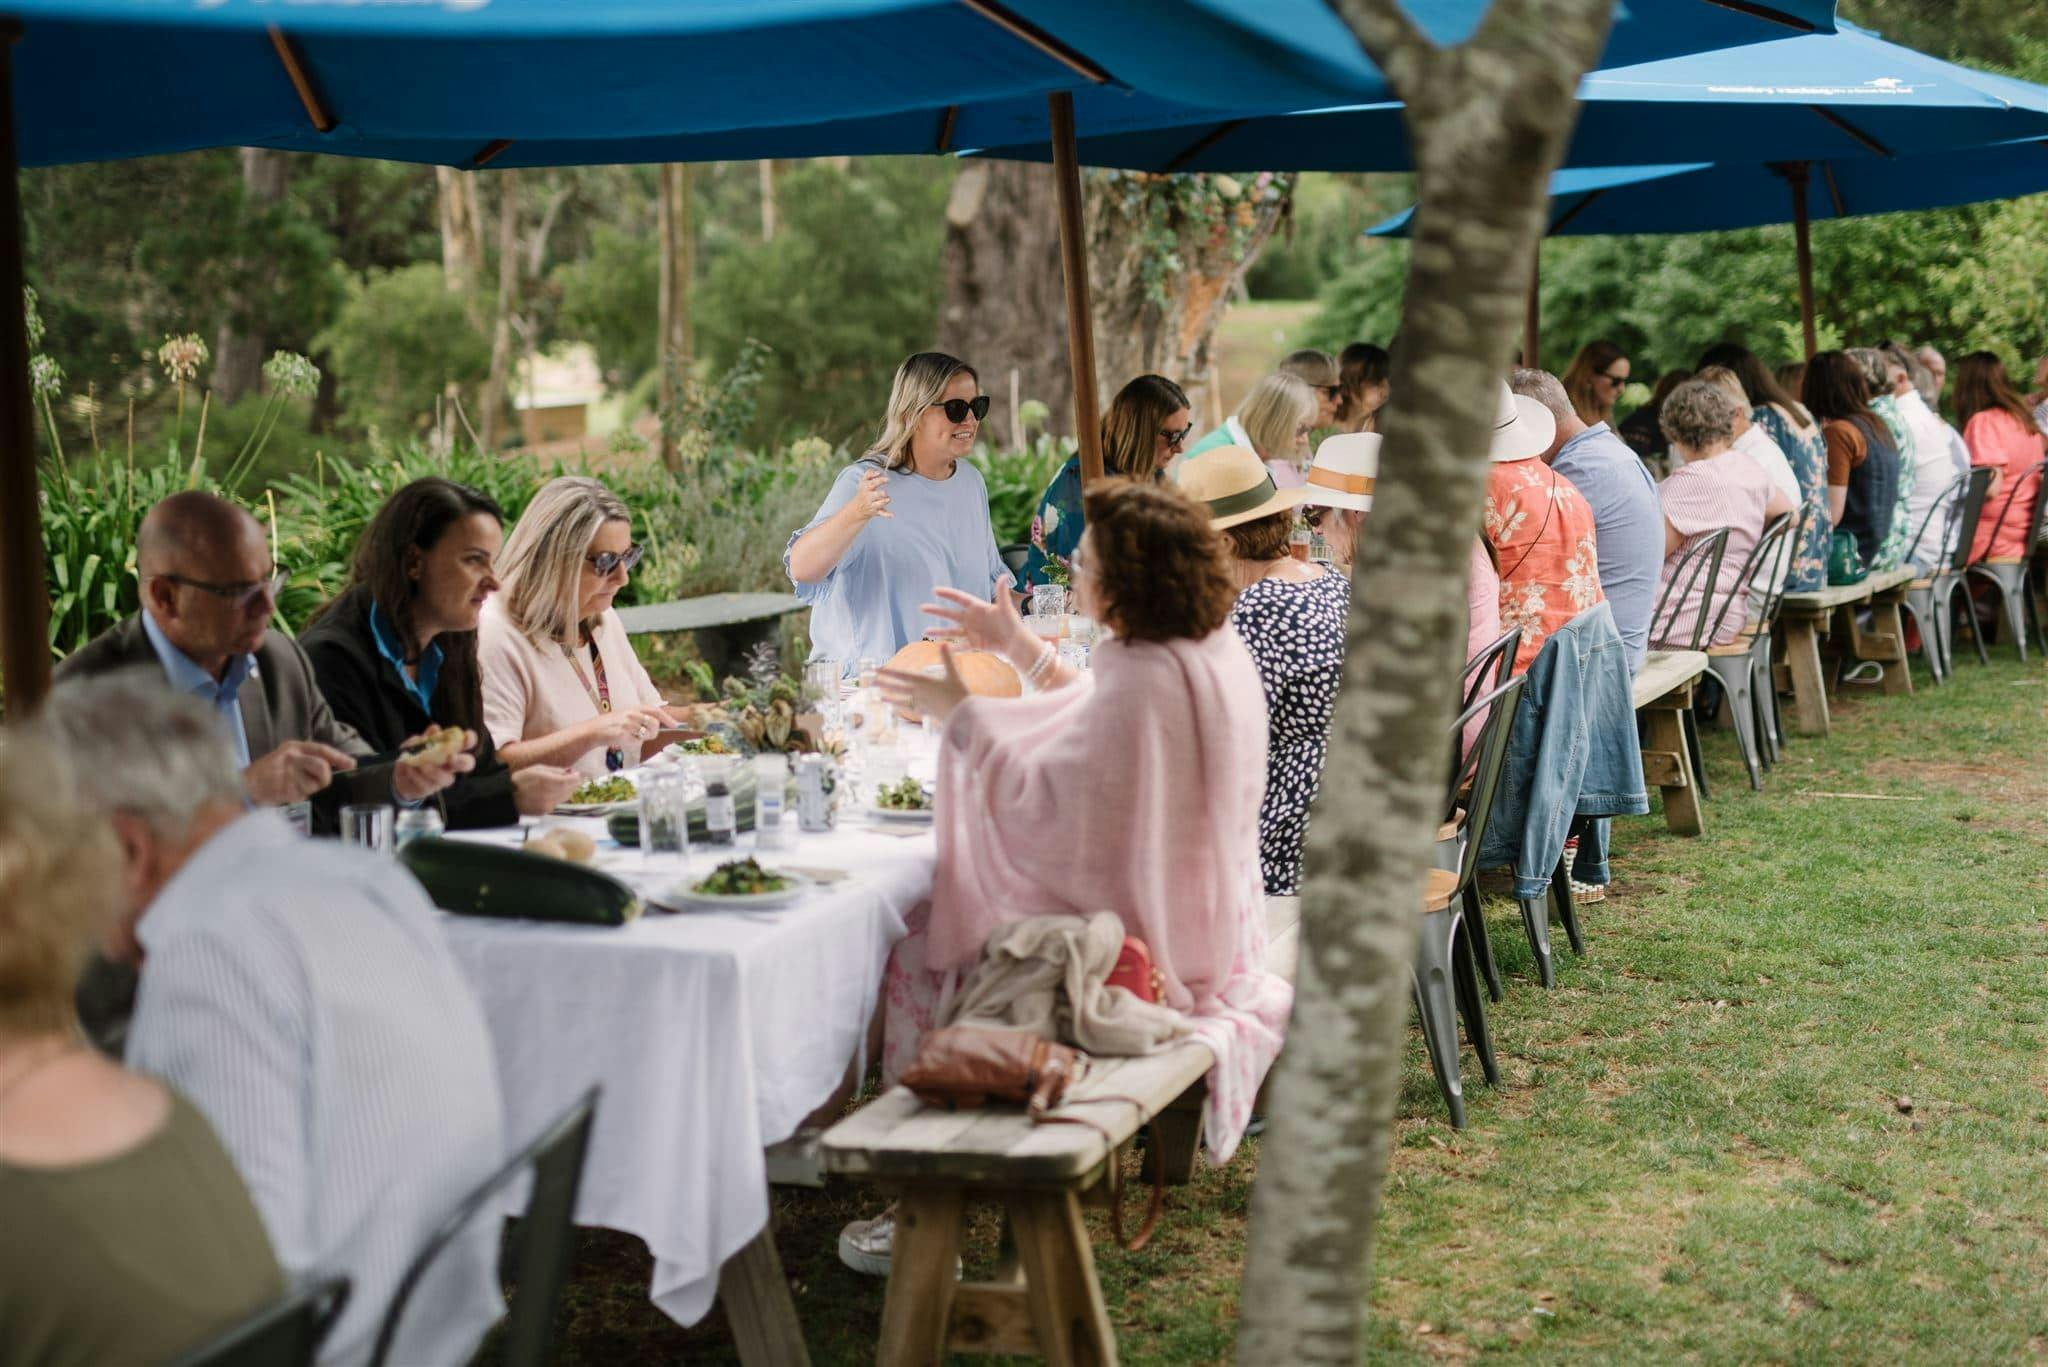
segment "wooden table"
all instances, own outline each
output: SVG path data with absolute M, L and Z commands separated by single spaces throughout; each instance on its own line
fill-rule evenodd
M 1668 828 L 1677 834 L 1695 835 L 1703 833 L 1704 821 L 1682 714 L 1692 707 L 1695 686 L 1709 664 L 1704 651 L 1651 651 L 1632 684 L 1632 701 L 1643 724 L 1642 759 L 1646 784 L 1661 788 Z
M 828 1130 L 819 1147 L 827 1171 L 892 1187 L 898 1192 L 892 1260 L 876 1361 L 885 1365 L 938 1363 L 951 1351 L 1037 1355 L 1052 1363 L 1115 1364 L 1116 1347 L 1081 1210 L 1083 1199 L 1107 1194 L 1110 1165 L 1146 1118 L 1160 1117 L 1155 1140 L 1170 1171 L 1193 1163 L 1200 1111 L 1185 1104 L 1214 1062 L 1206 1044 L 1186 1044 L 1146 1058 L 1097 1058 L 1061 1108 L 1100 1123 L 1110 1138 L 1083 1124 L 1035 1124 L 1016 1106 L 953 1111 L 926 1106 L 899 1086 Z M 993 1282 L 963 1283 L 957 1271 L 966 1203 L 970 1198 L 995 1202 L 1006 1211 L 1015 1253 Z M 1144 1110 L 1120 1100 L 1088 1104 L 1089 1096 L 1133 1098 Z
M 1883 677 L 1871 686 L 1887 694 L 1910 693 L 1912 689 L 1900 609 L 1916 572 L 1909 566 L 1873 574 L 1860 583 L 1784 595 L 1779 619 L 1784 631 L 1784 652 L 1794 696 L 1796 725 L 1803 734 L 1826 736 L 1831 731 L 1828 697 L 1834 686 L 1832 671 L 1823 667 L 1820 640 L 1829 635 L 1838 645 L 1835 655 L 1855 661 L 1875 661 L 1883 666 Z M 1869 606 L 1873 619 L 1869 630 L 1863 629 L 1856 609 Z
M 775 638 L 781 618 L 807 607 L 799 598 L 787 593 L 725 593 L 617 609 L 619 618 L 629 635 L 691 631 L 700 655 L 718 678 L 744 671 L 749 651 Z

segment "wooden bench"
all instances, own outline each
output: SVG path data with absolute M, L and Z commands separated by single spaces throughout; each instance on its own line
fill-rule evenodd
M 1876 661 L 1884 668 L 1882 678 L 1872 686 L 1888 694 L 1912 692 L 1901 610 L 1915 573 L 1911 566 L 1872 574 L 1861 583 L 1783 595 L 1779 620 L 1784 632 L 1784 653 L 1794 697 L 1796 723 L 1802 734 L 1827 736 L 1831 729 L 1828 696 L 1833 689 L 1832 671 L 1823 668 L 1820 639 L 1829 635 L 1838 643 L 1837 654 L 1854 662 Z M 1866 605 L 1873 611 L 1871 629 L 1863 629 L 1856 610 Z
M 1143 1059 L 1097 1059 L 1061 1108 L 1099 1123 L 1111 1138 L 1080 1124 L 1033 1124 L 1019 1107 L 951 1111 L 927 1106 L 899 1086 L 829 1129 L 819 1146 L 826 1171 L 879 1184 L 897 1193 L 894 1240 L 877 1361 L 882 1364 L 935 1364 L 951 1351 L 1036 1355 L 1054 1363 L 1115 1364 L 1116 1347 L 1081 1210 L 1083 1198 L 1106 1199 L 1110 1166 L 1146 1119 L 1156 1123 L 1148 1161 L 1163 1162 L 1170 1181 L 1191 1171 L 1200 1135 L 1200 1084 L 1213 1062 L 1208 1046 L 1191 1042 Z M 971 1198 L 1001 1205 L 1009 1228 L 1004 1265 L 992 1282 L 961 1282 L 958 1268 L 966 1204 Z M 1144 1110 L 1120 1100 L 1087 1101 L 1091 1098 L 1130 1097 Z
M 1704 821 L 1683 716 L 1692 706 L 1695 687 L 1708 666 L 1708 657 L 1703 651 L 1651 651 L 1632 683 L 1632 702 L 1643 724 L 1642 760 L 1646 784 L 1661 789 L 1668 828 L 1678 834 L 1695 835 L 1703 833 Z
M 787 593 L 725 593 L 617 609 L 619 618 L 629 635 L 680 632 L 692 632 L 699 654 L 718 679 L 744 671 L 749 653 L 763 643 L 775 641 L 781 618 L 807 607 L 799 598 Z

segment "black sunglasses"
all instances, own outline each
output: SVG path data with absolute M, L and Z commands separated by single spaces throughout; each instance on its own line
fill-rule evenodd
M 618 568 L 630 573 L 643 558 L 645 548 L 638 544 L 632 544 L 624 553 L 602 552 L 588 556 L 587 561 L 598 577 L 608 577 Z
M 1629 376 L 1617 376 L 1608 372 L 1600 372 L 1598 377 L 1618 387 L 1627 385 Z
M 1330 399 L 1337 399 L 1341 398 L 1343 390 L 1341 385 L 1320 385 L 1314 387 Z
M 949 399 L 931 406 L 942 408 L 948 420 L 953 423 L 963 423 L 971 411 L 977 421 L 985 419 L 990 407 L 990 396 L 980 395 L 971 400 Z
M 1179 449 L 1184 443 L 1192 431 L 1192 423 L 1177 429 L 1162 429 L 1158 435 L 1167 445 L 1171 449 Z

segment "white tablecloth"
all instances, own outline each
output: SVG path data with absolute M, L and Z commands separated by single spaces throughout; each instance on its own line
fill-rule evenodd
M 594 1082 L 604 1087 L 575 1217 L 579 1224 L 623 1229 L 644 1239 L 657 1259 L 651 1297 L 669 1316 L 687 1325 L 703 1317 L 714 1301 L 720 1265 L 766 1227 L 769 1212 L 763 1150 L 787 1138 L 842 1080 L 874 1009 L 888 952 L 904 932 L 904 916 L 930 895 L 936 850 L 928 833 L 908 840 L 860 828 L 801 836 L 795 848 L 766 862 L 847 870 L 851 878 L 813 891 L 787 910 L 748 914 L 651 912 L 618 929 L 449 916 L 448 941 L 478 991 L 494 1036 L 510 1134 L 524 1142 Z M 645 891 L 676 882 L 676 871 L 650 881 L 640 854 L 605 841 L 601 820 L 576 823 L 600 840 L 598 866 Z M 750 852 L 745 836 L 733 853 L 693 848 L 689 871 L 700 878 L 720 859 Z M 474 833 L 493 843 L 517 843 L 516 831 Z

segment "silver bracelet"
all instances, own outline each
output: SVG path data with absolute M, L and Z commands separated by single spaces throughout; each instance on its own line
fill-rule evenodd
M 1039 687 L 1043 678 L 1050 673 L 1051 668 L 1057 659 L 1057 650 L 1041 641 L 1042 651 L 1026 672 L 1025 679 L 1034 689 Z

